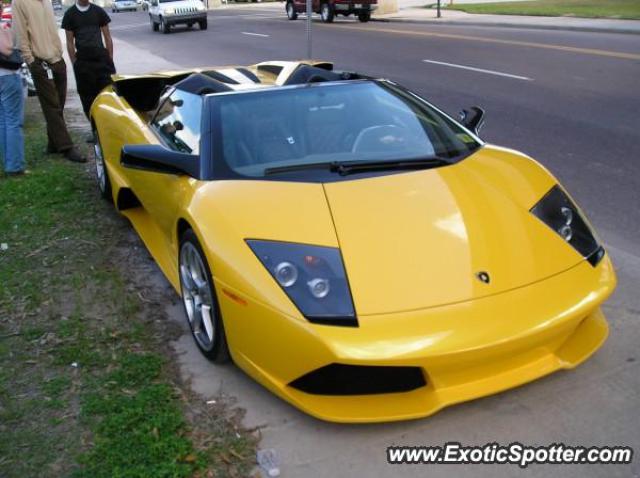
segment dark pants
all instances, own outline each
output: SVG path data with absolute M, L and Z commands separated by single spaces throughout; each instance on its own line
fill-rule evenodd
M 47 124 L 48 144 L 49 151 L 61 152 L 65 152 L 73 147 L 73 142 L 68 132 L 63 113 L 66 97 L 67 80 L 66 73 L 66 63 L 62 60 L 49 65 L 53 75 L 53 79 L 48 78 L 47 72 L 43 66 L 42 60 L 36 59 L 30 64 L 30 69 L 36 91 Z
M 89 114 L 91 106 L 96 97 L 104 88 L 112 83 L 111 75 L 115 73 L 115 67 L 106 49 L 102 48 L 91 48 L 78 50 L 74 66 L 77 88 L 85 115 L 89 118 Z

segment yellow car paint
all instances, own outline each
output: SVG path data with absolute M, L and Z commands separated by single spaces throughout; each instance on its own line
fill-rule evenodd
M 558 181 L 538 163 L 518 152 L 486 145 L 461 163 L 441 168 L 323 184 L 254 180 L 201 181 L 181 176 L 126 169 L 120 165 L 120 151 L 125 144 L 160 144 L 143 117 L 109 86 L 94 103 L 91 114 L 102 145 L 116 206 L 124 189 L 132 189 L 141 204 L 121 211 L 129 219 L 174 288 L 180 293 L 178 274 L 179 231 L 183 224 L 195 230 L 213 274 L 231 354 L 236 364 L 278 396 L 319 419 L 341 422 L 375 422 L 425 417 L 448 405 L 502 391 L 561 369 L 572 368 L 594 353 L 607 337 L 607 324 L 599 307 L 615 289 L 616 277 L 608 255 L 594 268 L 554 232 L 528 211 Z M 245 239 L 276 240 L 341 248 L 359 322 L 356 328 L 312 324 L 305 319 L 246 244 Z M 304 393 L 287 385 L 306 373 L 331 363 L 422 367 L 428 386 L 409 392 L 366 396 L 321 396 Z M 481 283 L 474 274 L 487 270 L 492 278 L 489 284 Z

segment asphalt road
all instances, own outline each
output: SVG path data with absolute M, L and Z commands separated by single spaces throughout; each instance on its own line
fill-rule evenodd
M 430 419 L 404 424 L 355 427 L 328 425 L 306 417 L 269 394 L 233 367 L 217 369 L 200 358 L 188 335 L 176 345 L 184 354 L 181 364 L 197 390 L 208 396 L 216 395 L 222 382 L 224 391 L 235 396 L 248 411 L 247 421 L 253 424 L 269 423 L 263 445 L 276 447 L 283 457 L 285 476 L 346 476 L 356 472 L 361 476 L 426 475 L 426 468 L 385 466 L 385 447 L 391 444 L 441 444 L 449 440 L 475 443 L 520 441 L 530 444 L 548 444 L 557 441 L 579 445 L 627 444 L 640 451 L 640 375 L 638 371 L 640 257 L 640 36 L 553 31 L 441 26 L 395 22 L 373 22 L 365 25 L 342 19 L 331 25 L 313 22 L 313 57 L 334 62 L 337 67 L 389 78 L 411 88 L 453 115 L 466 106 L 481 105 L 488 113 L 482 136 L 486 141 L 518 149 L 536 158 L 558 176 L 589 216 L 612 255 L 619 274 L 620 288 L 604 309 L 611 322 L 611 336 L 601 351 L 575 371 L 557 374 L 513 391 L 448 409 Z M 210 13 L 208 31 L 179 29 L 169 35 L 152 32 L 145 12 L 113 14 L 112 32 L 117 41 L 116 64 L 124 74 L 148 65 L 150 70 L 181 66 L 248 64 L 266 60 L 300 59 L 306 56 L 305 21 L 287 21 L 282 4 L 221 9 Z M 631 467 L 537 467 L 525 471 L 530 476 L 640 476 L 639 458 Z M 444 467 L 428 469 L 429 476 L 462 475 L 514 476 L 514 467 Z M 183 321 L 179 308 L 170 312 Z
M 487 110 L 487 119 L 483 137 L 487 141 L 521 150 L 540 161 L 559 177 L 587 212 L 606 242 L 640 257 L 640 63 L 640 36 L 550 31 L 427 26 L 418 23 L 374 22 L 364 25 L 352 20 L 342 19 L 329 26 L 315 20 L 313 27 L 313 57 L 333 61 L 338 67 L 392 79 L 417 91 L 435 104 L 454 114 L 467 105 L 480 105 Z M 270 59 L 299 59 L 306 56 L 305 22 L 302 18 L 293 22 L 286 20 L 281 3 L 272 7 L 227 9 L 211 12 L 208 31 L 178 29 L 170 35 L 152 34 L 145 12 L 113 14 L 112 28 L 114 36 L 181 66 L 249 64 Z M 467 66 L 529 78 L 525 80 L 428 63 L 424 59 Z

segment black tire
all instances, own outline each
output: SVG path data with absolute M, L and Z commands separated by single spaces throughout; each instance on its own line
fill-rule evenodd
M 180 245 L 179 264 L 178 262 L 182 298 L 185 315 L 189 324 L 195 342 L 202 354 L 208 359 L 215 363 L 225 363 L 229 361 L 230 357 L 223 320 L 218 303 L 215 287 L 208 263 L 205 255 L 193 230 L 189 229 L 183 233 L 180 241 Z M 183 254 L 192 253 L 197 253 L 204 268 L 206 276 L 207 288 L 210 295 L 214 317 L 213 324 L 214 336 L 207 347 L 203 345 L 202 341 L 197 334 L 202 334 L 202 330 L 198 331 L 194 328 L 194 324 L 189 318 L 189 313 L 187 309 L 187 303 L 188 301 L 185 297 L 184 283 L 182 266 L 184 257 Z
M 205 20 L 201 20 L 198 22 L 200 30 L 207 30 L 208 26 L 208 22 L 207 19 L 203 19 Z
M 298 18 L 298 14 L 295 9 L 294 3 L 292 1 L 288 1 L 286 5 L 286 10 L 287 16 L 289 20 L 295 20 Z
M 167 23 L 163 17 L 160 17 L 160 24 L 159 28 L 162 33 L 164 34 L 168 34 L 171 32 L 171 28 L 169 24 Z
M 321 11 L 320 11 L 322 22 L 327 23 L 332 23 L 334 19 L 335 13 L 332 6 L 327 2 L 326 2 L 321 5 Z
M 365 23 L 370 21 L 371 15 L 370 13 L 362 13 L 358 15 L 358 20 L 361 22 Z
M 94 141 L 94 153 L 96 172 L 96 179 L 100 196 L 109 203 L 113 203 L 112 189 L 110 180 L 99 136 L 96 128 L 93 129 Z
M 150 20 L 152 31 L 157 32 L 159 29 L 159 25 L 158 23 L 153 21 L 153 19 L 150 14 Z
M 188 23 L 187 26 L 188 29 L 191 29 L 192 28 L 194 24 L 192 23 Z

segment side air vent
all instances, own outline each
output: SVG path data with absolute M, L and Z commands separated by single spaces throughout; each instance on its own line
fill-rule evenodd
M 427 382 L 420 367 L 388 366 L 361 366 L 340 364 L 334 363 L 313 371 L 291 382 L 290 386 L 306 393 L 321 395 L 363 395 L 407 392 L 425 386 Z

